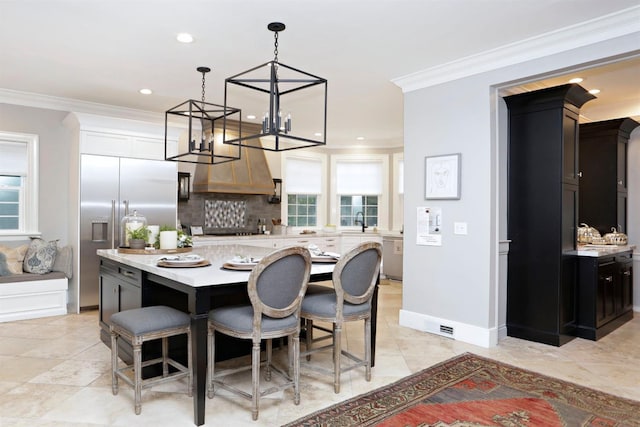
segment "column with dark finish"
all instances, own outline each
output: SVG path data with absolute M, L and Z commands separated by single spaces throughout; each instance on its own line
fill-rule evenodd
M 576 296 L 577 262 L 575 255 L 579 181 L 578 164 L 579 109 L 585 103 L 595 97 L 578 85 L 569 84 L 561 86 L 505 97 L 509 112 L 508 194 L 508 237 L 511 241 L 508 260 L 507 303 L 507 332 L 509 336 L 560 346 L 573 338 L 576 325 Z

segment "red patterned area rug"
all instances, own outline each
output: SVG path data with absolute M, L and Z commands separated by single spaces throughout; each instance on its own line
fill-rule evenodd
M 452 426 L 461 427 L 498 426 L 502 427 L 561 426 L 591 426 L 595 427 L 640 426 L 640 402 L 618 397 L 471 354 L 465 353 L 389 385 L 321 410 L 288 424 L 283 427 L 315 426 L 328 426 L 443 427 Z

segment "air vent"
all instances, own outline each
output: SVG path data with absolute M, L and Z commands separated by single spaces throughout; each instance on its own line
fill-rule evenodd
M 454 328 L 450 326 L 442 325 L 440 325 L 439 329 L 442 334 L 445 334 L 453 336 L 454 332 Z

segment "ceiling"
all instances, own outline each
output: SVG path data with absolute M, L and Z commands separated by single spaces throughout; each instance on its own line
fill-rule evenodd
M 328 79 L 327 145 L 333 148 L 352 147 L 361 144 L 368 147 L 397 147 L 403 144 L 403 110 L 402 91 L 391 80 L 413 73 L 638 5 L 638 0 L 517 0 L 213 0 L 0 0 L 0 89 L 41 94 L 162 114 L 187 99 L 201 99 L 201 75 L 195 70 L 200 65 L 214 69 L 207 77 L 207 102 L 223 103 L 224 79 L 273 59 L 273 34 L 266 29 L 268 22 L 281 21 L 288 27 L 279 36 L 279 59 L 282 63 Z M 640 81 L 638 60 L 627 64 L 582 72 L 586 89 L 596 86 L 602 91 L 591 112 L 584 110 L 590 121 L 639 114 L 640 91 L 624 85 Z M 550 80 L 515 87 L 514 92 L 566 82 L 564 75 Z M 196 39 L 192 44 L 177 43 L 176 35 L 181 32 L 191 33 Z M 144 96 L 137 92 L 143 88 L 153 89 L 153 94 Z M 235 105 L 248 114 L 247 107 Z

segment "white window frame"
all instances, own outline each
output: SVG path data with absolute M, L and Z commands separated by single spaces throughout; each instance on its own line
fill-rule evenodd
M 283 152 L 281 167 L 281 175 L 284 181 L 290 179 L 286 175 L 286 164 L 289 159 L 296 159 L 320 162 L 322 174 L 321 181 L 321 193 L 317 195 L 317 224 L 315 228 L 322 228 L 326 222 L 328 206 L 327 205 L 328 202 L 327 197 L 324 197 L 327 191 L 327 178 L 326 174 L 327 166 L 327 154 L 305 150 L 305 152 L 292 151 Z M 281 216 L 285 222 L 288 215 L 288 195 L 286 192 L 286 182 L 282 189 Z M 291 231 L 296 232 L 310 227 L 291 227 Z
M 377 227 L 382 230 L 387 230 L 389 222 L 389 206 L 390 202 L 389 191 L 389 154 L 384 154 L 362 153 L 360 154 L 337 154 L 331 156 L 330 167 L 330 176 L 335 178 L 337 171 L 337 163 L 343 162 L 358 163 L 363 163 L 380 162 L 382 170 L 382 194 L 378 195 L 378 222 Z M 340 221 L 339 211 L 340 207 L 340 195 L 337 194 L 337 183 L 335 179 L 330 179 L 330 197 L 333 202 L 330 214 L 330 219 L 332 223 L 337 225 L 341 230 L 359 230 L 361 227 L 339 227 Z
M 38 135 L 21 133 L 5 132 L 0 132 L 0 141 L 26 144 L 27 150 L 27 173 L 24 179 L 24 197 L 20 204 L 20 228 L 17 232 L 15 231 L 0 230 L 0 240 L 11 240 L 11 238 L 29 236 L 39 236 L 38 226 L 39 194 L 39 178 L 38 174 L 39 168 L 39 139 Z

